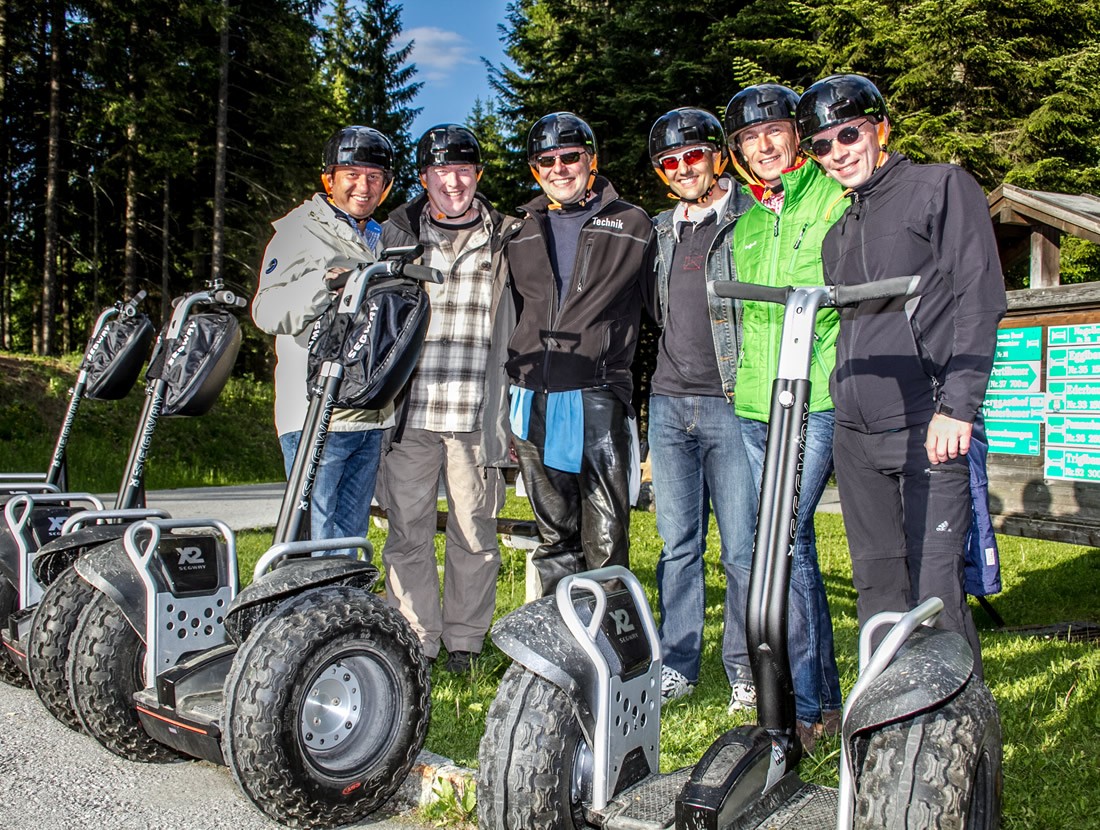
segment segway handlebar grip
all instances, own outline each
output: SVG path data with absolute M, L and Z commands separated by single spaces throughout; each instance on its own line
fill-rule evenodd
M 443 274 L 437 269 L 427 266 L 409 263 L 407 263 L 402 266 L 401 272 L 405 277 L 423 282 L 427 282 L 439 284 L 443 283 L 444 279 Z
M 736 299 L 784 304 L 791 290 L 790 286 L 775 287 L 731 280 L 720 280 L 711 282 L 716 296 L 727 299 Z
M 826 304 L 836 307 L 852 305 L 871 300 L 914 295 L 921 278 L 918 274 L 890 278 L 854 285 L 838 285 L 830 287 L 830 301 Z

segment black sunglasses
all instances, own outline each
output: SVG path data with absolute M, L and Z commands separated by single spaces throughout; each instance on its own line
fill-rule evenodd
M 535 160 L 539 168 L 546 169 L 552 168 L 559 159 L 563 165 L 569 165 L 577 163 L 583 155 L 583 151 L 569 151 L 556 156 L 539 156 Z
M 830 139 L 804 140 L 801 144 L 803 151 L 818 157 L 823 157 L 830 154 L 834 141 L 846 146 L 850 146 L 856 143 L 860 137 L 860 128 L 863 123 L 869 123 L 865 120 L 857 124 L 846 126 L 840 130 L 834 138 Z

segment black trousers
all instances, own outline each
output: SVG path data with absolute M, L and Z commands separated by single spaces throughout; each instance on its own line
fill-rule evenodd
M 514 439 L 520 467 L 542 541 L 531 557 L 539 576 L 542 596 L 550 595 L 563 576 L 611 564 L 629 567 L 629 458 L 630 436 L 626 407 L 612 392 L 604 389 L 587 389 L 582 392 L 584 421 L 583 452 L 580 473 L 569 473 L 544 465 L 543 459 L 547 394 L 536 392 L 533 397 L 527 440 Z
M 832 454 L 853 567 L 853 582 L 858 592 L 857 611 L 860 626 L 879 611 L 907 611 L 928 598 L 938 595 L 945 604 L 935 626 L 962 634 L 973 649 L 976 675 L 982 676 L 981 646 L 963 588 L 964 554 L 971 518 L 968 461 L 964 455 L 940 464 L 929 464 L 924 444 L 928 425 L 884 433 L 866 434 L 836 424 Z

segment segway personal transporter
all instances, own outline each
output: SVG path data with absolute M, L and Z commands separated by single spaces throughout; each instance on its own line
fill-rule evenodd
M 899 278 L 860 286 L 772 288 L 734 282 L 713 283 L 718 296 L 786 304 L 777 379 L 774 383 L 747 614 L 747 637 L 757 697 L 758 725 L 733 728 L 713 743 L 696 765 L 667 774 L 658 773 L 661 657 L 656 626 L 639 581 L 623 567 L 606 568 L 563 578 L 554 594 L 513 612 L 493 627 L 493 641 L 513 659 L 491 707 L 479 754 L 478 805 L 481 830 L 598 827 L 619 830 L 759 828 L 813 830 L 824 828 L 994 828 L 999 826 L 1002 752 L 999 717 L 989 690 L 973 674 L 973 655 L 962 635 L 929 627 L 943 605 L 933 598 L 908 613 L 881 613 L 869 621 L 860 635 L 860 675 L 844 707 L 839 791 L 802 782 L 796 771 L 803 752 L 798 738 L 786 637 L 789 582 L 808 414 L 810 358 L 817 310 L 913 293 L 918 278 Z M 870 644 L 884 626 L 892 626 L 873 654 Z
M 66 667 L 69 640 L 82 607 L 91 599 L 92 589 L 71 570 L 72 563 L 84 553 L 104 543 L 121 538 L 128 524 L 146 518 L 169 518 L 167 511 L 145 507 L 144 472 L 154 432 L 163 416 L 202 416 L 213 406 L 229 378 L 241 341 L 240 325 L 232 312 L 246 306 L 247 300 L 215 281 L 200 290 L 177 298 L 172 316 L 165 322 L 146 371 L 145 398 L 113 508 L 106 511 L 98 499 L 82 493 L 93 509 L 76 510 L 75 494 L 15 496 L 4 508 L 18 551 L 19 575 L 26 588 L 22 591 L 19 612 L 13 615 L 2 636 L 6 654 L 29 679 L 48 712 L 65 725 L 80 728 L 69 701 Z M 48 538 L 32 533 L 36 516 L 49 515 L 55 532 Z M 133 374 L 143 365 L 148 339 L 143 351 L 129 353 Z
M 133 389 L 153 338 L 153 328 L 147 317 L 138 310 L 146 295 L 143 290 L 126 302 L 119 301 L 102 311 L 97 317 L 73 386 L 46 473 L 0 473 L 0 628 L 6 648 L 0 648 L 0 680 L 18 686 L 30 685 L 26 675 L 25 649 L 15 646 L 17 624 L 8 621 L 29 618 L 27 610 L 37 603 L 44 587 L 31 572 L 30 558 L 39 548 L 60 536 L 66 519 L 82 508 L 103 509 L 103 503 L 92 494 L 63 492 L 68 482 L 67 449 L 79 407 L 84 399 L 121 400 Z
M 430 710 L 430 671 L 417 637 L 402 616 L 371 591 L 380 574 L 370 562 L 344 556 L 310 556 L 350 548 L 372 549 L 367 538 L 298 541 L 334 406 L 385 407 L 411 375 L 428 324 L 428 296 L 416 279 L 439 281 L 439 272 L 405 262 L 414 251 L 358 269 L 316 330 L 313 349 L 316 380 L 272 546 L 257 563 L 252 584 L 238 592 L 234 534 L 217 520 L 143 522 L 130 527 L 121 541 L 97 549 L 76 562 L 76 570 L 96 591 L 74 632 L 68 666 L 72 705 L 85 729 L 108 750 L 135 761 L 163 761 L 184 755 L 227 765 L 245 794 L 261 811 L 289 826 L 335 826 L 362 819 L 390 797 L 407 775 L 425 738 Z
M 146 296 L 146 291 L 140 291 L 128 301 L 118 301 L 101 312 L 94 323 L 75 382 L 69 391 L 69 399 L 46 473 L 0 472 L 0 500 L 11 494 L 22 492 L 58 492 L 68 489 L 67 448 L 79 407 L 85 397 L 98 400 L 119 400 L 127 396 L 135 383 L 153 340 L 154 330 L 148 319 L 139 309 Z

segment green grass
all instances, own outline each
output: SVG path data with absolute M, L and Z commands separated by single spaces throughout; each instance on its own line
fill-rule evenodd
M 987 615 L 975 603 L 974 611 L 982 636 L 987 679 L 1001 710 L 1004 746 L 1004 830 L 1059 828 L 1100 828 L 1097 794 L 1100 790 L 1100 767 L 1095 760 L 1100 752 L 1100 652 L 1096 645 L 995 631 Z M 992 601 L 1010 626 L 1047 624 L 1067 620 L 1097 620 L 1096 586 L 1100 584 L 1100 550 L 1008 537 L 1001 537 L 1004 591 Z M 696 693 L 664 709 L 661 766 L 666 770 L 693 763 L 716 736 L 749 718 L 727 716 L 728 687 L 721 664 L 722 574 L 712 555 L 708 570 L 707 621 L 702 675 Z M 438 667 L 433 670 L 433 711 L 427 747 L 466 766 L 475 766 L 486 714 L 509 660 L 489 643 L 470 677 L 454 677 Z M 849 691 L 857 676 L 855 600 L 842 521 L 838 515 L 820 515 L 817 520 L 821 564 L 833 613 L 837 653 L 844 691 Z M 635 512 L 632 517 L 632 566 L 655 603 L 655 567 L 660 548 L 653 514 Z M 504 547 L 497 602 L 497 617 L 521 605 L 524 592 L 524 554 Z M 836 786 L 839 754 L 837 739 L 826 739 L 801 767 L 802 775 L 816 782 Z M 530 518 L 527 502 L 510 496 L 503 515 Z M 384 532 L 372 530 L 378 563 Z M 255 556 L 268 544 L 268 536 L 256 533 L 256 549 Z M 716 552 L 718 539 L 713 524 L 708 547 Z
M 283 477 L 282 457 L 273 423 L 272 385 L 232 377 L 211 412 L 201 417 L 162 418 L 151 441 L 145 484 L 150 489 L 276 481 Z M 31 358 L 0 352 L 0 472 L 44 472 L 50 460 L 79 362 L 79 355 L 58 359 Z M 98 493 L 117 492 L 145 397 L 143 380 L 123 401 L 81 401 L 68 448 L 70 489 Z

